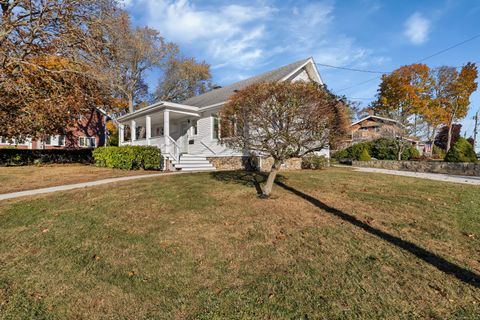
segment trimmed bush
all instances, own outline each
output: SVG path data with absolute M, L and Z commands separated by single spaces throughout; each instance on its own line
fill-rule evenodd
M 76 163 L 89 164 L 93 163 L 92 149 L 71 150 L 65 149 L 52 149 L 34 150 L 26 149 L 4 148 L 0 148 L 0 165 L 5 166 L 19 166 L 37 164 L 57 164 Z
M 371 159 L 371 157 L 369 153 L 367 148 L 365 148 L 360 155 L 359 158 L 360 161 L 370 161 Z
M 473 147 L 467 140 L 463 138 L 459 138 L 457 141 L 450 149 L 447 153 L 444 159 L 445 162 L 477 162 L 477 157 Z
M 152 146 L 125 146 L 117 147 L 114 146 L 110 147 L 101 147 L 94 150 L 93 155 L 97 166 L 122 169 L 127 170 L 145 169 L 146 170 L 157 170 L 161 169 L 162 158 L 161 157 L 161 152 L 159 148 Z
M 325 156 L 321 155 L 310 154 L 305 156 L 302 159 L 302 169 L 315 169 L 313 170 L 323 169 L 328 166 L 328 160 Z

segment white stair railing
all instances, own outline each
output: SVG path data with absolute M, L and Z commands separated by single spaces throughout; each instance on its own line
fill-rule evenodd
M 174 144 L 170 145 L 173 146 L 173 152 L 169 152 L 171 151 L 169 149 L 168 151 L 178 163 L 180 159 L 180 147 L 178 144 L 172 137 L 168 136 L 166 137 Z

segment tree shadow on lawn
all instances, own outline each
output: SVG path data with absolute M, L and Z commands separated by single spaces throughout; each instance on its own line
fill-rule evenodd
M 420 259 L 428 263 L 444 273 L 452 275 L 463 282 L 471 285 L 476 288 L 480 288 L 480 275 L 453 263 L 409 241 L 405 240 L 381 230 L 373 227 L 359 220 L 353 216 L 340 210 L 329 206 L 321 201 L 286 184 L 286 178 L 278 174 L 275 184 L 307 201 L 317 207 L 344 221 L 348 222 L 353 225 L 397 247 L 406 251 Z M 259 195 L 262 195 L 261 184 L 265 182 L 267 178 L 266 174 L 257 172 L 237 171 L 224 171 L 222 172 L 212 172 L 211 175 L 214 179 L 228 183 L 237 183 L 254 187 Z

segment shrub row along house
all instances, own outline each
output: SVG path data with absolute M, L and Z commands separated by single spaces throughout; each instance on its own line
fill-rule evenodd
M 92 108 L 90 112 L 86 112 L 80 115 L 73 126 L 65 129 L 63 135 L 55 135 L 47 136 L 42 139 L 34 139 L 27 137 L 21 140 L 10 140 L 0 136 L 0 148 L 7 148 L 14 147 L 20 149 L 75 149 L 100 147 L 105 145 L 107 136 L 106 127 L 106 123 L 108 119 L 108 115 L 104 110 L 97 108 Z
M 220 143 L 222 138 L 228 138 L 223 127 L 235 125 L 229 119 L 219 119 L 219 110 L 229 99 L 232 95 L 252 84 L 264 82 L 291 81 L 303 81 L 324 84 L 312 58 L 308 58 L 233 84 L 225 87 L 217 87 L 213 90 L 201 95 L 190 98 L 180 103 L 174 103 L 166 101 L 160 101 L 144 108 L 117 118 L 119 125 L 119 145 L 148 145 L 160 147 L 165 160 L 165 168 L 180 170 L 194 170 L 237 169 L 245 168 L 248 164 L 250 154 L 248 150 L 243 151 L 233 150 Z M 301 168 L 301 159 L 291 159 L 282 165 L 287 168 Z M 268 168 L 271 164 L 270 160 L 259 157 L 256 166 L 261 169 Z M 323 149 L 320 153 L 328 157 L 329 151 Z

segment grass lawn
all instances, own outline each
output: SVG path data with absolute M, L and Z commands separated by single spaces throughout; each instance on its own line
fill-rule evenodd
M 0 194 L 47 187 L 91 181 L 109 178 L 131 175 L 136 175 L 148 173 L 159 173 L 156 171 L 128 171 L 105 168 L 96 167 L 92 165 L 85 165 L 73 164 L 71 165 L 57 165 L 35 166 L 9 167 L 0 167 Z
M 0 318 L 75 319 L 263 319 L 479 319 L 480 312 L 480 187 L 385 175 L 355 172 L 340 167 L 323 171 L 284 172 L 280 180 L 283 186 L 275 185 L 273 199 L 263 200 L 256 197 L 255 181 L 262 180 L 260 175 L 242 172 L 220 172 L 167 176 L 121 183 L 105 187 L 71 191 L 29 199 L 0 202 Z

